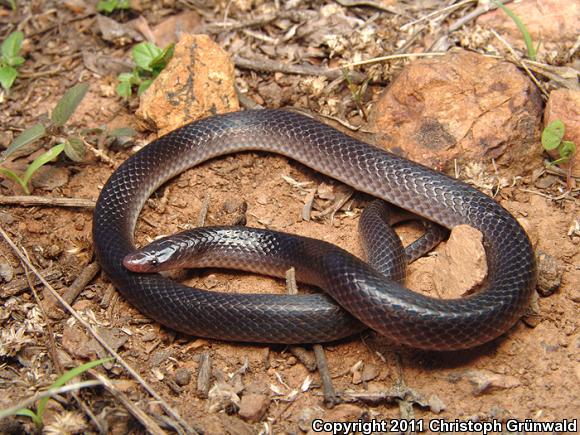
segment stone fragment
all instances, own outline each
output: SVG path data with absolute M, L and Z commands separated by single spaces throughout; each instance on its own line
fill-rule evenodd
M 559 119 L 563 121 L 565 128 L 564 140 L 575 142 L 577 151 L 572 159 L 572 174 L 580 177 L 580 91 L 567 89 L 558 89 L 551 92 L 544 113 L 544 128 L 553 121 Z M 550 154 L 552 158 L 557 159 L 559 155 L 557 150 L 552 150 Z M 562 167 L 567 168 L 568 164 L 561 164 Z
M 409 64 L 379 98 L 370 115 L 371 121 L 370 128 L 376 133 L 379 144 L 395 153 L 445 172 L 452 172 L 456 162 L 461 166 L 468 162 L 482 162 L 489 165 L 494 158 L 500 168 L 502 176 L 521 175 L 528 172 L 538 164 L 541 151 L 538 141 L 540 134 L 538 127 L 541 114 L 541 99 L 534 84 L 512 64 L 461 50 L 456 50 L 436 58 L 416 61 Z
M 562 280 L 562 275 L 563 269 L 558 260 L 554 257 L 544 252 L 538 252 L 536 259 L 537 261 L 537 290 L 540 295 L 546 297 L 551 295 L 560 287 Z
M 177 369 L 174 376 L 176 384 L 180 386 L 185 386 L 189 384 L 191 380 L 192 374 L 190 370 L 186 368 L 180 368 L 178 369 Z
M 263 418 L 270 404 L 270 396 L 266 394 L 260 394 L 251 393 L 243 395 L 239 406 L 240 406 L 238 414 L 243 419 L 250 422 L 258 422 Z
M 510 389 L 521 385 L 520 381 L 515 377 L 507 375 L 498 374 L 488 370 L 480 369 L 482 370 L 469 370 L 464 373 L 465 377 L 473 386 L 473 394 L 478 395 L 494 389 Z
M 239 105 L 234 86 L 234 67 L 229 55 L 206 35 L 195 35 L 183 34 L 175 47 L 175 52 L 171 61 L 142 96 L 137 114 L 140 121 L 144 126 L 159 130 L 160 135 L 166 133 L 194 120 L 214 114 L 239 110 Z
M 507 5 L 525 24 L 535 44 L 541 42 L 539 53 L 546 50 L 555 50 L 564 51 L 572 48 L 577 38 L 579 29 L 578 20 L 580 13 L 580 5 L 577 1 L 559 0 L 544 0 L 540 2 L 535 0 L 522 0 Z M 527 52 L 522 34 L 513 20 L 503 10 L 497 9 L 478 17 L 476 23 L 482 27 L 494 30 L 507 40 L 514 47 L 520 49 L 523 53 Z
M 487 274 L 486 255 L 482 244 L 483 238 L 481 232 L 467 225 L 461 225 L 452 229 L 450 236 L 443 250 L 435 259 L 435 265 L 433 269 L 438 271 L 433 277 L 435 288 L 439 297 L 444 298 L 456 298 L 474 289 L 483 282 Z
M 44 190 L 51 191 L 59 187 L 61 187 L 67 184 L 69 180 L 69 170 L 65 167 L 61 167 L 53 165 L 48 165 L 42 167 L 37 170 L 31 180 L 32 185 L 36 188 L 40 188 Z

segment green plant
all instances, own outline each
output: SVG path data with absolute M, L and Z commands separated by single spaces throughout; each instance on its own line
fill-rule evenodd
M 100 0 L 97 6 L 97 11 L 100 12 L 112 13 L 115 10 L 123 10 L 130 9 L 130 0 Z
M 0 162 L 5 161 L 8 157 L 16 155 L 19 150 L 43 138 L 48 140 L 51 146 L 48 151 L 36 158 L 27 168 L 22 176 L 7 168 L 0 167 L 0 174 L 16 182 L 26 194 L 30 193 L 28 185 L 32 176 L 40 167 L 53 160 L 63 152 L 73 161 L 79 162 L 84 159 L 87 144 L 89 140 L 95 140 L 100 149 L 104 146 L 104 142 L 109 138 L 128 137 L 132 136 L 136 133 L 132 129 L 120 128 L 110 130 L 105 126 L 98 128 L 75 130 L 64 128 L 67 122 L 73 114 L 84 97 L 88 89 L 88 84 L 78 84 L 68 90 L 56 105 L 50 115 L 50 120 L 46 123 L 38 123 L 26 129 L 18 136 L 14 140 L 0 158 Z
M 534 45 L 530 34 L 527 28 L 521 19 L 510 9 L 503 4 L 498 0 L 493 0 L 493 3 L 497 5 L 501 9 L 512 19 L 518 28 L 522 35 L 526 46 L 529 58 L 534 61 L 536 61 L 537 49 Z
M 55 390 L 61 387 L 74 378 L 97 366 L 101 365 L 112 360 L 114 358 L 105 358 L 88 362 L 72 369 L 66 372 L 55 381 L 48 389 L 48 391 Z M 43 426 L 43 416 L 48 402 L 51 396 L 45 396 L 39 400 L 35 411 L 28 408 L 20 409 L 14 413 L 17 415 L 30 417 L 37 427 L 40 428 Z
M 565 132 L 565 124 L 559 119 L 553 121 L 545 127 L 542 133 L 541 140 L 543 146 L 546 151 L 550 151 L 557 150 L 560 157 L 551 163 L 555 165 L 568 162 L 573 154 L 576 152 L 576 146 L 574 142 L 563 140 Z
M 174 44 L 167 45 L 163 50 L 150 42 L 143 42 L 133 47 L 132 52 L 132 57 L 136 66 L 131 73 L 123 73 L 118 76 L 119 83 L 116 90 L 119 95 L 126 99 L 131 97 L 133 87 L 137 87 L 137 95 L 141 95 L 151 84 L 153 81 L 166 66 L 173 55 L 174 48 Z
M 368 85 L 370 81 L 370 77 L 368 77 L 359 85 L 354 82 L 351 77 L 347 69 L 342 70 L 344 80 L 345 80 L 354 102 L 358 110 L 362 117 L 366 120 L 367 116 L 364 106 L 363 98 L 366 91 L 367 91 Z
M 18 67 L 24 63 L 25 59 L 19 55 L 24 37 L 23 33 L 19 31 L 11 33 L 2 43 L 1 47 L 0 68 L 0 85 L 7 91 L 10 89 L 18 75 L 17 67 Z

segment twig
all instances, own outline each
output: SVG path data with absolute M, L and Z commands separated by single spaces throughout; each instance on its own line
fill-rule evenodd
M 480 16 L 490 11 L 497 9 L 496 5 L 491 3 L 487 3 L 480 6 L 476 8 L 476 9 L 460 18 L 449 26 L 449 33 L 456 31 L 464 25 L 470 22 Z M 504 0 L 502 4 L 507 4 L 512 2 L 514 0 Z
M 209 393 L 211 377 L 212 369 L 212 361 L 209 352 L 203 352 L 200 356 L 200 361 L 199 361 L 197 382 L 196 391 L 198 396 L 202 398 L 207 398 Z
M 204 197 L 201 209 L 199 213 L 197 224 L 197 227 L 203 227 L 205 224 L 210 202 L 210 195 L 206 194 Z
M 365 65 L 387 61 L 391 60 L 409 58 L 424 57 L 443 56 L 447 53 L 437 52 L 428 52 L 426 53 L 411 53 L 395 54 L 378 57 L 356 62 L 351 63 L 344 65 L 340 67 L 334 68 L 331 70 L 342 70 L 343 68 L 347 68 Z
M 23 196 L 0 196 L 0 204 L 5 205 L 32 206 L 50 206 L 67 207 L 90 208 L 95 208 L 95 201 L 89 199 L 79 198 L 53 197 L 27 196 L 21 195 Z
M 73 282 L 65 291 L 62 296 L 66 302 L 72 305 L 77 297 L 94 278 L 100 270 L 100 265 L 96 261 L 87 265 Z M 52 303 L 49 309 L 51 318 L 62 318 L 61 313 L 56 310 L 56 303 Z
M 107 390 L 111 394 L 144 426 L 149 433 L 156 435 L 166 435 L 166 432 L 162 430 L 156 422 L 138 407 L 122 392 L 117 388 L 114 385 L 110 380 L 96 371 L 92 370 L 89 370 L 90 375 L 96 378 Z
M 250 27 L 262 26 L 270 23 L 278 19 L 290 19 L 294 21 L 304 21 L 312 18 L 314 14 L 305 13 L 301 11 L 288 11 L 266 14 L 262 16 L 239 22 L 220 22 L 204 25 L 196 33 L 212 34 L 216 34 L 228 31 L 235 31 Z
M 180 416 L 124 359 L 118 354 L 78 312 L 72 308 L 46 280 L 38 271 L 20 250 L 11 238 L 0 225 L 0 234 L 17 255 L 38 278 L 42 283 L 50 292 L 66 309 L 95 339 L 110 354 L 114 357 L 119 364 L 123 367 L 141 384 L 143 388 L 157 400 L 158 400 L 167 413 L 182 425 L 188 433 L 196 434 L 197 432 L 184 420 Z
M 528 189 L 522 188 L 520 189 L 518 189 L 518 190 L 529 193 L 544 197 L 545 198 L 555 201 L 566 199 L 573 200 L 572 198 L 568 198 L 571 192 L 572 191 L 568 190 L 562 194 L 558 196 L 554 197 L 540 192 Z
M 478 0 L 465 0 L 460 2 L 437 10 L 419 18 L 404 24 L 399 28 L 404 31 L 406 28 L 425 20 L 429 20 L 430 18 L 448 11 L 452 11 L 461 7 L 469 3 L 475 2 Z
M 332 408 L 337 404 L 337 397 L 332 383 L 332 379 L 329 370 L 323 347 L 319 344 L 315 344 L 313 347 L 316 359 L 316 363 L 321 379 L 323 385 L 324 401 L 327 407 Z M 295 270 L 292 266 L 286 273 L 286 284 L 287 292 L 292 295 L 298 294 L 295 274 Z M 291 353 L 301 352 L 297 350 L 292 350 L 291 346 Z
M 331 377 L 326 358 L 323 347 L 319 344 L 315 344 L 313 347 L 317 363 L 318 368 L 323 386 L 324 403 L 330 408 L 334 407 L 339 401 L 332 383 L 332 377 Z
M 361 6 L 374 8 L 382 11 L 390 13 L 394 15 L 397 15 L 405 17 L 409 17 L 408 15 L 396 10 L 377 1 L 363 0 L 335 0 L 336 2 L 345 7 L 361 7 Z
M 327 68 L 311 65 L 300 65 L 288 64 L 264 58 L 258 59 L 248 59 L 238 56 L 234 56 L 233 60 L 237 68 L 266 72 L 281 72 L 287 74 L 305 75 L 320 76 L 324 76 L 332 80 L 344 76 L 343 68 Z M 348 71 L 351 81 L 358 84 L 362 83 L 366 77 L 362 73 L 355 71 Z

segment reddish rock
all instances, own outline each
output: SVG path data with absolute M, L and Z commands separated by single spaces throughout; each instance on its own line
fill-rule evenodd
M 146 126 L 159 130 L 160 135 L 166 133 L 194 120 L 213 114 L 240 110 L 234 84 L 234 67 L 228 54 L 206 35 L 185 35 L 181 36 L 171 61 L 142 96 L 137 115 Z
M 567 89 L 559 89 L 551 92 L 544 113 L 544 127 L 556 119 L 562 120 L 565 126 L 564 140 L 572 141 L 576 144 L 577 150 L 572 160 L 572 174 L 576 176 L 580 176 L 580 154 L 578 150 L 580 150 L 580 91 Z M 557 150 L 550 153 L 553 158 L 557 159 L 559 156 Z M 568 167 L 564 163 L 561 167 Z
M 241 418 L 247 421 L 253 422 L 257 422 L 261 420 L 265 414 L 270 404 L 270 396 L 265 394 L 248 393 L 250 394 L 244 394 L 241 400 L 238 413 Z
M 512 64 L 489 58 L 473 53 L 457 50 L 440 57 L 416 61 L 408 65 L 374 105 L 371 115 L 371 129 L 376 133 L 379 144 L 392 151 L 436 169 L 452 172 L 455 159 L 460 164 L 470 161 L 479 161 L 489 164 L 493 158 L 500 167 L 507 167 L 501 175 L 521 175 L 539 164 L 541 149 L 539 142 L 540 133 L 538 127 L 541 114 L 541 99 L 533 83 Z
M 487 274 L 486 256 L 482 243 L 483 237 L 481 232 L 467 225 L 461 225 L 454 228 L 451 232 L 449 239 L 441 253 L 436 258 L 434 269 L 438 271 L 433 277 L 435 288 L 439 297 L 446 298 L 457 298 L 475 288 L 483 282 Z
M 544 47 L 550 50 L 558 48 L 570 49 L 576 41 L 579 29 L 580 3 L 576 1 L 560 0 L 522 0 L 507 5 L 525 24 L 535 44 L 541 41 L 540 53 Z M 525 44 L 521 33 L 512 19 L 503 10 L 497 9 L 479 17 L 475 23 L 486 29 L 492 29 L 508 40 L 512 46 L 526 52 Z

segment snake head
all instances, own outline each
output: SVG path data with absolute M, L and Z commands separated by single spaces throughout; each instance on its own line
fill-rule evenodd
M 126 268 L 133 272 L 143 273 L 152 272 L 158 272 L 178 267 L 175 263 L 175 255 L 176 251 L 175 246 L 171 243 L 163 243 L 163 241 L 156 241 L 124 257 L 123 264 Z

